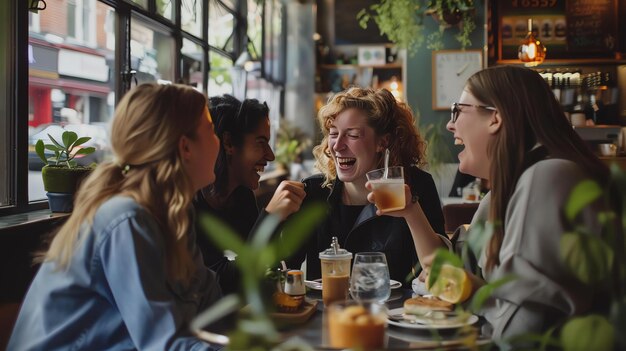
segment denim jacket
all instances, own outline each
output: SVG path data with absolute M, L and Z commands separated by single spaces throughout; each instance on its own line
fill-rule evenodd
M 191 229 L 189 242 L 197 268 L 194 278 L 187 288 L 169 281 L 166 274 L 165 244 L 161 228 L 154 217 L 144 208 L 129 197 L 116 196 L 106 201 L 97 211 L 90 228 L 85 226 L 67 269 L 57 268 L 55 262 L 48 261 L 42 264 L 27 293 L 7 349 L 9 350 L 211 350 L 215 348 L 189 335 L 187 325 L 193 317 L 218 299 L 221 294 L 214 273 L 204 267 L 201 256 L 195 246 L 195 235 Z

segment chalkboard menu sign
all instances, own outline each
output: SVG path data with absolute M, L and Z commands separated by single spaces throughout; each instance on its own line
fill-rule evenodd
M 617 43 L 616 17 L 617 9 L 615 0 L 568 0 L 566 4 L 567 34 L 568 51 L 573 52 L 611 52 L 615 50 Z
M 618 11 L 617 0 L 507 0 L 498 2 L 494 10 L 497 14 L 498 42 L 498 59 L 517 59 L 517 50 L 520 43 L 528 32 L 528 18 L 533 20 L 533 33 L 547 48 L 547 59 L 569 58 L 612 57 L 618 45 L 617 15 Z
M 369 9 L 371 5 L 378 2 L 375 0 L 334 0 L 334 7 L 335 44 L 339 45 L 348 44 L 379 44 L 390 43 L 389 39 L 385 36 L 381 36 L 379 28 L 373 20 L 370 20 L 366 29 L 360 28 L 356 15 L 363 9 Z

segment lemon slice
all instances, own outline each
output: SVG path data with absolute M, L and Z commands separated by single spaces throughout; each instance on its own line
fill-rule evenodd
M 467 300 L 471 293 L 472 287 L 471 282 L 465 270 L 448 264 L 444 264 L 437 279 L 432 286 L 429 286 L 427 278 L 427 288 L 431 294 L 445 301 L 455 304 Z

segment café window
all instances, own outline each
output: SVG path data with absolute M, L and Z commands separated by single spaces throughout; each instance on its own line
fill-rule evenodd
M 199 0 L 181 0 L 181 26 L 183 30 L 199 38 L 202 38 L 202 21 L 203 5 L 203 1 Z
M 175 42 L 171 34 L 143 20 L 133 17 L 131 20 L 131 36 L 130 49 L 131 57 L 131 66 L 136 72 L 137 84 L 148 82 L 157 82 L 165 84 L 175 82 L 174 75 L 176 47 Z
M 202 46 L 195 43 L 191 40 L 184 38 L 181 52 L 182 54 L 182 65 L 183 69 L 181 78 L 183 83 L 192 86 L 202 93 L 204 90 L 204 86 L 203 82 L 204 78 L 204 73 L 203 64 L 205 55 Z
M 156 5 L 157 13 L 161 15 L 167 19 L 173 22 L 175 17 L 174 10 L 174 0 L 156 0 Z
M 209 16 L 208 41 L 209 45 L 223 50 L 226 52 L 233 52 L 233 39 L 235 28 L 235 12 L 233 7 L 227 7 L 223 1 L 210 0 L 209 5 Z
M 233 66 L 233 62 L 230 58 L 212 50 L 209 53 L 210 65 L 211 69 L 209 73 L 208 91 L 211 96 L 215 95 L 232 94 L 233 90 L 231 72 Z
M 109 6 L 93 0 L 65 0 L 68 11 L 63 11 L 63 6 L 51 6 L 37 15 L 40 19 L 40 33 L 31 33 L 29 39 L 28 116 L 28 174 L 28 201 L 42 200 L 46 198 L 41 175 L 41 169 L 45 163 L 35 154 L 34 144 L 41 139 L 50 144 L 48 133 L 55 139 L 60 138 L 64 130 L 71 130 L 82 136 L 87 136 L 93 138 L 84 146 L 93 146 L 97 149 L 96 153 L 78 159 L 78 163 L 84 165 L 103 161 L 110 152 L 108 133 L 108 124 L 113 114 L 115 95 L 115 83 L 113 71 L 115 64 L 115 11 Z M 80 39 L 89 40 L 93 48 L 85 48 Z M 65 21 L 58 20 L 65 17 Z

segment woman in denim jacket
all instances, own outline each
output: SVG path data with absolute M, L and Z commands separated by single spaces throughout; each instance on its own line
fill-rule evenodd
M 191 203 L 196 191 L 214 181 L 214 166 L 219 146 L 205 97 L 189 86 L 146 84 L 129 91 L 118 105 L 112 127 L 111 140 L 115 161 L 100 164 L 79 188 L 73 213 L 51 242 L 50 248 L 42 257 L 43 262 L 26 296 L 8 346 L 9 350 L 51 350 L 56 349 L 109 350 L 145 349 L 156 350 L 209 350 L 213 347 L 189 335 L 187 325 L 193 317 L 218 299 L 220 292 L 213 273 L 205 268 L 195 244 Z

